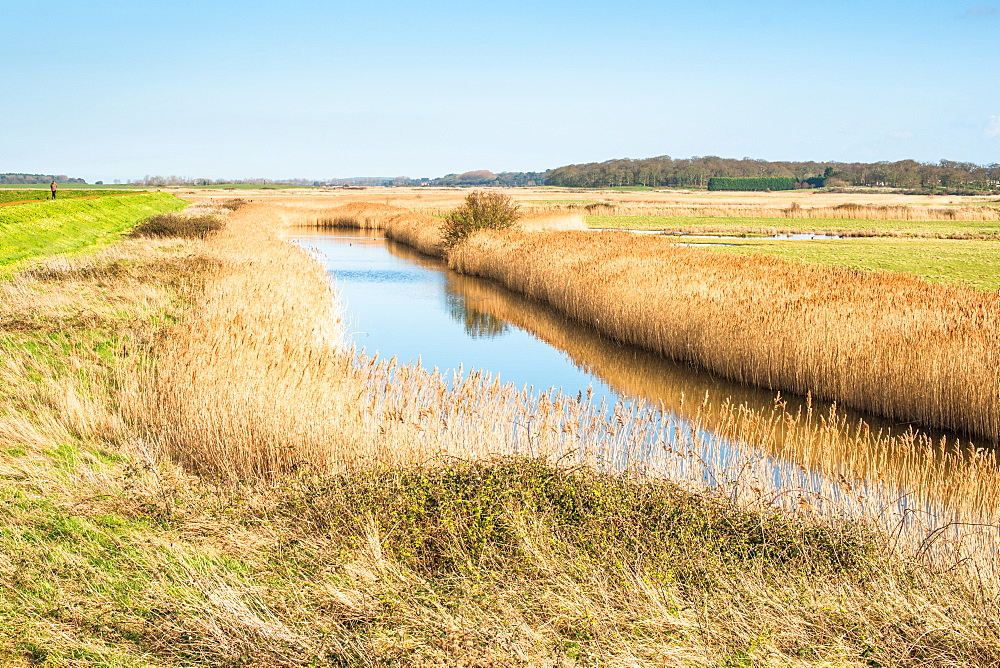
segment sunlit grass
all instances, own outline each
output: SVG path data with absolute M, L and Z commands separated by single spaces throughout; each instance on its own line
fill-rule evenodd
M 119 239 L 123 233 L 142 220 L 154 214 L 182 209 L 187 204 L 169 194 L 151 193 L 85 200 L 75 199 L 36 202 L 0 208 L 0 277 L 7 275 L 20 263 L 37 256 L 70 253 L 97 245 L 106 244 Z

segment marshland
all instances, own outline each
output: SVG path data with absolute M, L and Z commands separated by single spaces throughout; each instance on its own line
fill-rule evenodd
M 476 231 L 449 245 L 444 228 L 469 191 L 431 188 L 352 191 L 184 191 L 54 203 L 17 204 L 0 211 L 4 239 L 25 239 L 4 257 L 0 297 L 0 467 L 4 529 L 0 536 L 0 655 L 9 665 L 803 665 L 995 665 L 998 660 L 998 425 L 997 294 L 952 277 L 816 262 L 677 245 L 668 236 L 587 231 L 608 222 L 587 208 L 596 197 L 653 225 L 673 200 L 690 204 L 712 225 L 752 234 L 781 194 L 759 194 L 756 223 L 718 216 L 723 194 L 511 190 L 521 207 L 511 225 Z M 916 243 L 990 243 L 990 239 L 921 238 L 923 224 L 989 229 L 986 214 L 938 220 L 898 214 L 864 223 Z M 819 195 L 826 215 L 852 195 Z M 59 221 L 60 246 L 36 234 Z M 789 219 L 789 230 L 809 229 L 805 216 Z M 888 207 L 889 196 L 860 204 Z

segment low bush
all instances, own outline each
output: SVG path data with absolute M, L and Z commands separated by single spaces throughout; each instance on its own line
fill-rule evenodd
M 171 213 L 154 215 L 135 227 L 131 233 L 131 237 L 163 237 L 196 238 L 203 239 L 212 233 L 222 229 L 223 223 L 218 217 L 210 215 L 187 216 Z
M 252 200 L 241 198 L 231 198 L 233 199 L 228 199 L 219 203 L 219 207 L 225 208 L 231 211 L 235 211 L 252 202 Z
M 586 469 L 563 469 L 540 460 L 512 458 L 498 461 L 455 463 L 446 466 L 359 472 L 318 479 L 296 499 L 294 494 L 284 497 L 284 512 L 320 532 L 365 541 L 366 518 L 371 518 L 383 539 L 382 552 L 429 578 L 487 568 L 511 572 L 528 566 L 532 560 L 524 551 L 526 527 L 534 527 L 528 543 L 538 546 L 544 543 L 557 554 L 578 556 L 594 564 L 615 563 L 626 555 L 632 565 L 641 569 L 669 563 L 673 579 L 692 587 L 709 587 L 753 564 L 754 572 L 852 573 L 863 577 L 878 559 L 879 542 L 873 534 L 847 522 L 825 525 L 764 508 L 757 511 L 744 510 L 719 495 L 684 491 L 674 484 L 620 474 L 605 474 Z
M 450 214 L 444 228 L 443 243 L 446 248 L 454 247 L 463 241 L 474 232 L 483 229 L 508 229 L 519 219 L 519 207 L 509 196 L 496 192 L 474 191 L 466 197 L 464 204 Z

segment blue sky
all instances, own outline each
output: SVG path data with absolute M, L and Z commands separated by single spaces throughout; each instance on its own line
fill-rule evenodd
M 0 172 L 60 173 L 107 181 L 157 174 L 215 178 L 434 175 L 478 169 L 534 171 L 566 164 L 629 157 L 714 155 L 771 159 L 861 161 L 904 159 L 1000 162 L 1000 4 L 954 1 L 735 2 L 730 0 L 585 2 L 320 2 L 118 1 L 25 3 L 0 0 L 2 62 Z

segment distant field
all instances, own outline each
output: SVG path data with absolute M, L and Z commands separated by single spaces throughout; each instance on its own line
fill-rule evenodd
M 270 189 L 279 190 L 299 188 L 313 188 L 316 186 L 284 185 L 263 185 L 241 184 L 216 184 L 205 186 L 163 186 L 166 187 L 174 187 L 186 189 L 201 190 L 268 190 Z
M 188 203 L 166 193 L 141 193 L 129 196 L 94 199 L 73 199 L 31 203 L 16 206 L 0 207 L 0 277 L 10 274 L 22 262 L 34 257 L 74 252 L 92 246 L 116 240 L 126 231 L 142 220 L 157 213 L 183 209 Z
M 535 205 L 542 204 L 559 205 L 563 204 L 574 205 L 600 204 L 602 200 L 586 199 L 521 199 L 523 200 L 516 200 L 520 203 Z
M 724 233 L 767 234 L 784 231 L 850 233 L 859 236 L 955 236 L 1000 237 L 1000 221 L 953 221 L 855 219 L 728 217 L 614 216 L 585 216 L 589 228 L 656 230 L 666 230 L 693 233 Z
M 51 192 L 47 186 L 43 189 L 0 189 L 0 203 L 24 200 L 42 200 L 51 198 Z M 95 196 L 122 195 L 123 190 L 85 189 L 63 190 L 61 186 L 57 193 L 57 199 L 66 199 Z
M 719 252 L 748 255 L 759 253 L 825 265 L 840 265 L 868 271 L 884 271 L 903 272 L 918 275 L 932 282 L 953 282 L 984 290 L 1000 290 L 1000 242 L 988 240 L 921 239 L 906 238 L 857 238 L 849 239 L 790 241 L 752 239 L 720 242 L 710 248 Z

